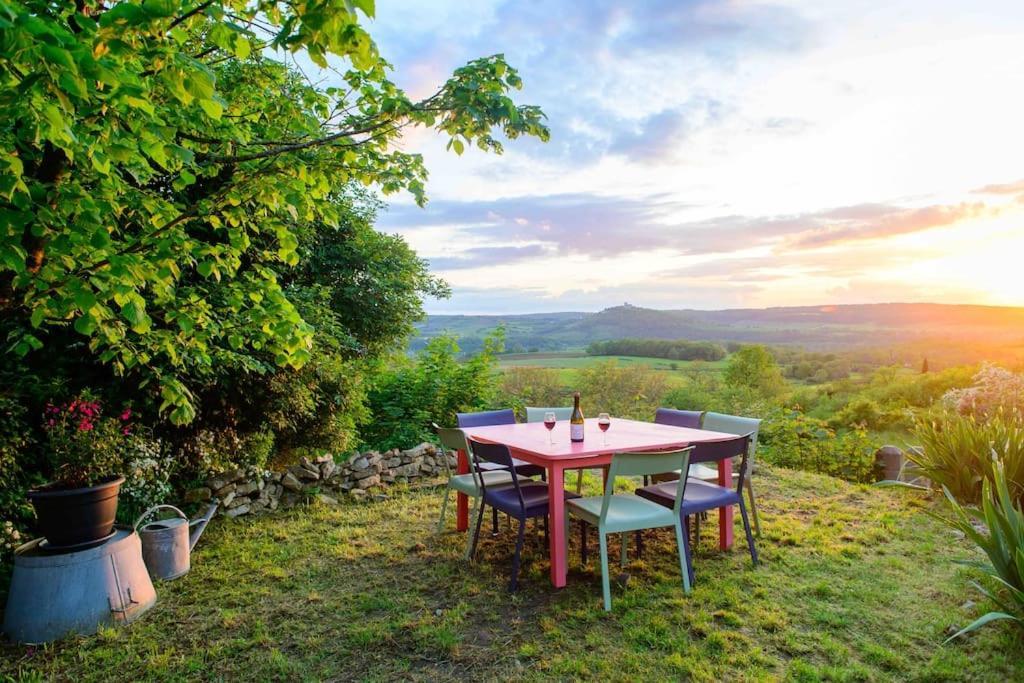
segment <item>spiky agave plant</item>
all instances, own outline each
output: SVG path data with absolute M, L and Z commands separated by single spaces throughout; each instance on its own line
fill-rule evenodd
M 1012 620 L 1019 626 L 1024 627 L 1024 508 L 1011 494 L 1003 464 L 993 450 L 992 481 L 987 478 L 982 483 L 981 509 L 962 506 L 945 486 L 943 488 L 955 516 L 944 521 L 962 532 L 985 552 L 990 562 L 964 562 L 982 570 L 998 584 L 998 589 L 992 592 L 976 582 L 971 583 L 1000 609 L 987 613 L 948 638 L 947 642 L 991 622 L 999 620 Z M 978 520 L 988 529 L 984 534 L 971 521 Z

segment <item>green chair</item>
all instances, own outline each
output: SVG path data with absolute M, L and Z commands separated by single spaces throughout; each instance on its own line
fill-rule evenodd
M 582 560 L 586 561 L 586 532 L 588 523 L 597 527 L 600 548 L 604 610 L 611 611 L 611 600 L 607 545 L 607 534 L 622 533 L 620 564 L 625 566 L 628 532 L 672 526 L 675 532 L 684 590 L 690 593 L 690 582 L 687 559 L 688 549 L 680 512 L 685 482 L 684 478 L 678 478 L 673 508 L 669 508 L 630 493 L 614 494 L 616 476 L 648 476 L 667 472 L 687 470 L 692 446 L 684 449 L 670 451 L 617 453 L 613 456 L 604 495 L 566 500 L 566 544 L 569 536 L 571 519 L 574 515 L 582 521 Z
M 478 506 L 484 484 L 488 488 L 500 489 L 514 484 L 512 473 L 506 469 L 496 470 L 479 470 L 475 467 L 471 467 L 471 472 L 466 474 L 451 474 L 450 455 L 461 449 L 471 458 L 471 451 L 464 432 L 457 428 L 442 428 L 435 424 L 433 425 L 441 444 L 441 459 L 448 479 L 436 533 L 441 533 L 444 527 L 446 512 L 451 491 L 462 493 L 474 500 L 473 504 Z M 466 558 L 470 558 L 472 546 L 473 534 L 467 533 Z M 473 508 L 469 514 L 469 519 L 473 519 Z
M 573 409 L 572 407 L 536 407 L 526 406 L 526 422 L 530 423 L 535 422 L 542 422 L 546 413 L 551 412 L 555 413 L 556 420 L 563 421 L 570 420 Z M 582 483 L 583 469 L 577 470 L 576 494 L 580 494 L 582 490 Z
M 755 533 L 760 538 L 761 532 L 753 488 L 751 475 L 753 467 L 759 427 L 761 423 L 760 419 L 737 416 L 713 412 L 706 412 L 701 425 L 703 429 L 738 435 L 751 434 L 749 446 L 747 465 L 747 474 L 745 482 L 754 524 Z M 693 464 L 689 471 L 689 477 L 705 481 L 718 482 L 718 474 L 716 469 L 703 464 Z M 733 471 L 733 479 L 738 478 L 738 472 Z

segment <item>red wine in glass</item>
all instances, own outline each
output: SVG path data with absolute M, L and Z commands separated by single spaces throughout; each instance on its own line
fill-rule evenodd
M 553 444 L 552 431 L 556 425 L 556 416 L 554 412 L 546 412 L 544 418 L 544 425 L 548 431 L 549 435 L 549 444 Z
M 603 434 L 603 441 L 606 446 L 607 444 L 607 438 L 606 434 L 605 434 L 610 427 L 611 422 L 610 417 L 607 413 L 601 413 L 598 418 L 598 425 Z

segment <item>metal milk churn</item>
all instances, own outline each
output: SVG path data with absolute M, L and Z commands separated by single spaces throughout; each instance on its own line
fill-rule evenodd
M 151 577 L 160 580 L 168 580 L 178 578 L 190 570 L 190 553 L 217 508 L 217 504 L 211 504 L 203 517 L 190 522 L 185 514 L 172 505 L 156 505 L 148 510 L 136 521 L 135 528 L 141 540 L 143 559 Z M 177 517 L 150 522 L 140 527 L 141 523 L 152 514 L 161 509 L 168 509 L 176 513 Z

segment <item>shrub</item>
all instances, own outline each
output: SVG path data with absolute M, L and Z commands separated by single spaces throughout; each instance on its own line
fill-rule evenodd
M 571 403 L 570 392 L 561 382 L 558 371 L 550 368 L 534 367 L 512 367 L 503 371 L 501 376 L 500 393 L 504 400 L 513 406 L 522 417 L 526 406 L 549 407 L 565 406 Z
M 980 502 L 984 481 L 992 478 L 993 453 L 1001 462 L 1011 494 L 1016 501 L 1024 500 L 1024 425 L 1018 416 L 998 413 L 987 419 L 979 420 L 972 416 L 953 413 L 945 413 L 934 419 L 920 421 L 915 431 L 915 436 L 919 446 L 908 451 L 908 457 L 935 486 L 947 489 L 959 501 L 972 504 Z
M 397 447 L 404 448 L 432 437 L 431 422 L 454 426 L 457 412 L 484 408 L 491 405 L 497 393 L 497 375 L 494 355 L 502 348 L 503 332 L 500 327 L 487 341 L 482 352 L 463 362 L 459 361 L 459 346 L 451 335 L 432 338 L 414 360 L 403 357 L 395 360 L 391 368 L 381 371 L 368 396 L 369 406 L 374 418 L 362 431 L 363 440 L 372 447 L 382 450 Z
M 973 378 L 973 385 L 967 388 L 950 390 L 943 397 L 943 402 L 960 413 L 982 417 L 998 412 L 1024 414 L 1024 374 L 1017 374 L 1003 368 L 985 363 Z
M 614 416 L 643 420 L 651 420 L 667 391 L 666 377 L 645 365 L 619 366 L 613 359 L 581 369 L 578 374 L 578 389 L 581 393 L 585 414 L 595 415 L 600 412 L 607 412 Z
M 124 464 L 122 472 L 126 480 L 121 488 L 118 507 L 118 518 L 125 523 L 131 523 L 148 508 L 154 505 L 170 502 L 173 491 L 171 481 L 176 471 L 177 460 L 169 455 L 160 453 L 160 448 L 158 443 L 137 433 L 127 440 L 123 457 Z
M 776 395 L 784 388 L 785 382 L 780 369 L 770 351 L 764 345 L 752 345 L 742 347 L 730 357 L 724 375 L 724 379 L 727 384 L 733 386 L 750 388 L 766 396 Z
M 996 590 L 990 591 L 977 584 L 976 588 L 995 603 L 1000 610 L 989 612 L 951 636 L 948 641 L 996 620 L 1012 620 L 1019 626 L 1024 627 L 1024 510 L 1020 501 L 1012 495 L 1002 463 L 996 458 L 992 465 L 992 478 L 983 480 L 981 497 L 982 508 L 964 507 L 947 488 L 945 493 L 955 515 L 947 523 L 959 530 L 986 554 L 990 563 L 978 565 L 995 582 Z M 975 521 L 982 523 L 988 533 L 981 533 L 975 525 Z
M 864 430 L 859 428 L 836 432 L 824 421 L 806 415 L 798 411 L 780 409 L 769 413 L 763 421 L 759 432 L 758 457 L 766 462 L 785 467 L 822 473 L 857 482 L 869 482 L 875 480 L 875 445 Z

